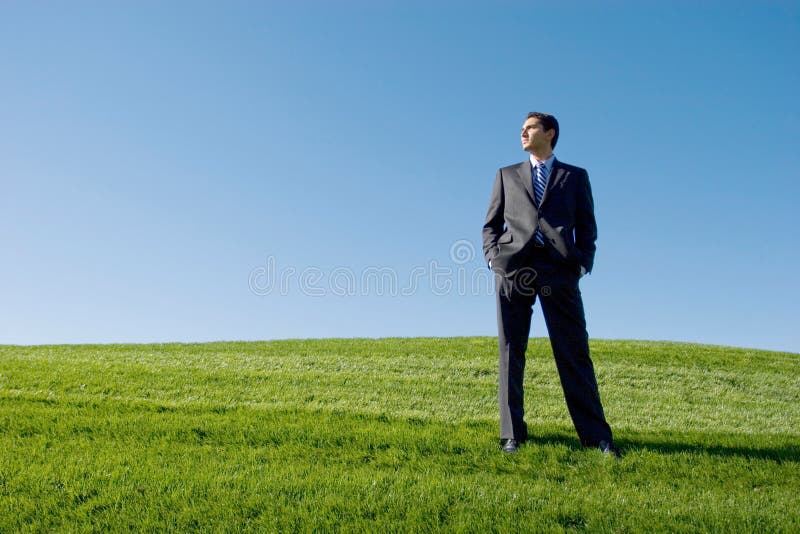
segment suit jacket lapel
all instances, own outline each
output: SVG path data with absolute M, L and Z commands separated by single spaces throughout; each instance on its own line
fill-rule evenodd
M 546 188 L 543 194 L 540 206 L 545 202 L 548 197 L 549 192 L 565 177 L 566 171 L 560 164 L 557 159 L 554 159 L 550 174 L 549 175 Z
M 529 160 L 527 160 L 520 164 L 517 171 L 520 179 L 522 182 L 534 206 L 536 205 L 532 179 L 532 168 Z

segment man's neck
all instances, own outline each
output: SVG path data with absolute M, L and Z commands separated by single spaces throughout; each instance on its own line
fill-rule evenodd
M 545 161 L 553 155 L 553 150 L 549 150 L 545 152 L 543 151 L 538 153 L 530 150 L 530 154 L 537 160 L 541 162 Z

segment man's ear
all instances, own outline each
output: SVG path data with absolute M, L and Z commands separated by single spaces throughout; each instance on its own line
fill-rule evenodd
M 550 142 L 550 143 L 552 147 L 552 142 L 555 135 L 556 130 L 553 128 L 554 129 L 547 130 L 546 129 L 545 134 Z

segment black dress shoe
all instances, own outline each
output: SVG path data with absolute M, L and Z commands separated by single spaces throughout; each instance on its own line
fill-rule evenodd
M 612 456 L 617 459 L 621 458 L 621 454 L 615 446 L 613 442 L 603 440 L 599 442 L 598 448 L 603 454 Z
M 519 445 L 518 441 L 514 439 L 505 439 L 501 445 L 502 451 L 508 453 L 516 453 L 518 449 Z

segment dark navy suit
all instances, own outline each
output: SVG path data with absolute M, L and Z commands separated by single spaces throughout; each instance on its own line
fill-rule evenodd
M 586 272 L 592 271 L 597 233 L 592 194 L 587 172 L 583 169 L 554 160 L 541 202 L 537 204 L 534 193 L 531 162 L 527 161 L 500 169 L 497 173 L 482 234 L 484 256 L 495 273 L 499 348 L 499 399 L 501 439 L 515 439 L 523 443 L 528 438 L 524 415 L 523 375 L 533 305 L 539 296 L 567 405 L 580 440 L 585 446 L 596 446 L 601 440 L 612 442 L 611 430 L 605 419 L 589 351 L 587 330 L 579 284 L 582 266 Z M 538 228 L 544 235 L 544 244 L 538 243 L 534 236 Z

